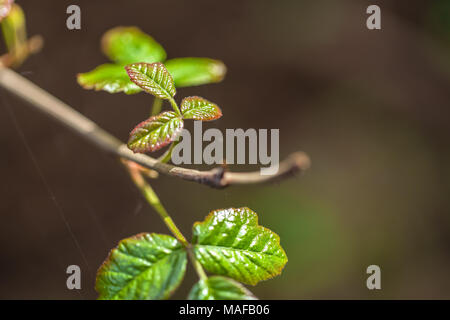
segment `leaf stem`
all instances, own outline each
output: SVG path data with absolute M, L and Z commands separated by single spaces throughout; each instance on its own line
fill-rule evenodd
M 138 165 L 131 161 L 126 160 L 122 159 L 122 161 L 126 167 L 129 173 L 131 178 L 135 184 L 144 196 L 149 204 L 155 209 L 163 221 L 175 237 L 187 248 L 191 245 L 189 243 L 186 239 L 176 225 L 164 207 L 161 203 L 157 195 L 151 187 L 146 181 L 142 175 L 140 169 Z
M 206 281 L 208 278 L 202 266 L 193 253 L 191 244 L 186 239 L 174 222 L 160 201 L 160 200 L 154 191 L 144 178 L 141 172 L 142 168 L 140 165 L 128 160 L 122 158 L 121 161 L 127 169 L 132 180 L 144 196 L 148 202 L 157 212 L 163 221 L 172 233 L 183 245 L 186 249 L 191 262 L 196 272 L 201 280 Z
M 172 106 L 172 107 L 177 114 L 181 117 L 182 117 L 182 115 L 180 109 L 179 109 L 177 104 L 175 100 L 173 98 L 169 98 L 169 101 Z
M 189 257 L 194 268 L 197 274 L 201 280 L 206 281 L 208 278 L 202 266 L 198 260 L 196 258 L 193 252 L 191 247 L 190 247 L 187 249 Z
M 153 103 L 150 116 L 154 116 L 160 113 L 163 104 L 163 100 L 157 97 L 155 97 Z
M 168 150 L 160 157 L 158 159 L 159 162 L 163 163 L 167 163 L 171 158 L 173 150 L 175 147 L 179 142 L 179 139 L 178 141 L 174 141 L 170 146 Z

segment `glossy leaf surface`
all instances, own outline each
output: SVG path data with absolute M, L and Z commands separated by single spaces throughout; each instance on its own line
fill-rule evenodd
M 179 58 L 167 60 L 165 63 L 166 67 L 172 76 L 177 87 L 193 86 L 219 82 L 223 79 L 226 73 L 226 68 L 222 61 L 205 58 L 198 58 L 190 57 L 188 58 Z
M 110 30 L 103 35 L 101 43 L 103 52 L 112 60 L 118 63 L 125 64 L 143 62 L 150 63 L 164 61 L 166 57 L 166 54 L 162 46 L 150 36 L 146 34 L 136 27 L 117 27 Z
M 181 110 L 184 119 L 190 119 L 206 121 L 218 119 L 223 115 L 219 107 L 215 104 L 201 97 L 194 96 L 192 97 L 188 97 L 183 99 L 181 105 Z
M 170 111 L 168 112 L 164 112 L 156 116 L 154 116 L 142 122 L 130 133 L 130 137 L 128 143 L 128 147 L 136 153 L 143 153 L 160 149 L 176 139 L 181 132 L 184 124 L 183 121 L 175 112 Z
M 159 63 L 147 64 L 149 63 L 134 63 L 136 64 L 127 65 L 125 68 L 132 82 L 133 82 L 145 91 L 161 99 L 172 99 L 176 92 L 175 86 L 171 76 L 163 64 Z
M 143 91 L 136 84 L 131 81 L 124 67 L 124 66 L 113 64 L 104 64 L 89 72 L 78 74 L 77 79 L 78 83 L 85 89 L 103 90 L 112 93 L 123 92 L 127 94 L 133 94 Z
M 186 267 L 187 258 L 185 249 L 182 246 L 176 239 L 166 235 L 150 234 L 141 234 L 134 237 L 125 239 L 120 242 L 117 248 L 113 249 L 108 257 L 98 271 L 96 282 L 96 289 L 99 294 L 99 299 L 118 300 L 132 300 L 165 299 L 169 297 L 173 291 L 177 288 L 184 276 Z
M 188 299 L 193 300 L 256 300 L 252 293 L 239 283 L 231 279 L 219 276 L 212 276 L 205 281 L 201 280 L 195 284 L 189 294 Z
M 233 208 L 212 211 L 203 222 L 194 224 L 193 231 L 193 240 L 195 256 L 207 271 L 220 275 L 224 275 L 244 283 L 253 285 L 262 280 L 268 279 L 280 274 L 287 261 L 286 255 L 280 244 L 279 236 L 267 229 L 258 225 L 258 219 L 256 213 L 246 207 L 237 209 Z

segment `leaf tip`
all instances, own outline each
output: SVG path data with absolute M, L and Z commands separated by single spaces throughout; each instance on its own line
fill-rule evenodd
M 218 82 L 222 81 L 224 79 L 227 72 L 227 68 L 225 64 L 221 61 L 219 60 L 215 60 L 215 62 L 211 67 L 211 72 L 213 75 L 215 81 Z

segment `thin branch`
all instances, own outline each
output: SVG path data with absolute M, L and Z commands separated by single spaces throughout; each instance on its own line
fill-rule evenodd
M 274 175 L 261 175 L 259 171 L 242 173 L 230 172 L 221 167 L 216 168 L 206 171 L 188 169 L 164 163 L 146 155 L 133 153 L 125 144 L 101 128 L 95 123 L 47 92 L 12 70 L 0 67 L 0 86 L 24 100 L 37 109 L 55 119 L 102 149 L 118 157 L 133 161 L 145 167 L 166 175 L 178 177 L 185 180 L 193 181 L 216 188 L 223 188 L 230 185 L 243 184 L 251 184 L 277 181 L 308 169 L 310 165 L 309 157 L 303 152 L 294 153 L 280 164 L 278 173 Z

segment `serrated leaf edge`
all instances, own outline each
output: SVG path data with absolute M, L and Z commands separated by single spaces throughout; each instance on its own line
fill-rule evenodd
M 252 298 L 247 300 L 258 300 L 258 298 L 249 290 L 241 283 L 231 278 L 224 276 L 219 275 L 215 275 L 210 277 L 209 277 L 205 280 L 200 279 L 202 280 L 197 281 L 191 289 L 188 295 L 188 299 L 190 295 L 195 286 L 200 285 L 203 281 L 203 283 L 208 281 L 211 279 L 215 278 L 219 278 L 222 280 L 230 282 L 244 292 L 242 294 Z M 224 300 L 216 300 L 219 301 L 226 301 Z M 210 286 L 207 287 L 210 288 Z
M 210 220 L 214 217 L 214 213 L 227 210 L 244 210 L 248 209 L 252 216 L 254 222 L 258 229 L 269 232 L 274 235 L 275 240 L 282 252 L 284 257 L 284 263 L 281 267 L 276 269 L 276 274 L 271 274 L 267 278 L 250 282 L 242 282 L 249 285 L 253 285 L 253 286 L 262 281 L 265 281 L 273 278 L 281 274 L 288 261 L 288 258 L 286 253 L 281 245 L 279 235 L 271 230 L 263 226 L 259 225 L 258 220 L 258 215 L 251 209 L 247 207 L 241 207 L 239 208 L 235 208 L 217 209 L 210 212 L 203 221 L 198 221 L 193 224 L 193 232 L 195 227 Z M 192 240 L 193 247 L 210 247 L 225 248 L 230 250 L 243 251 L 248 251 L 250 250 L 236 249 L 229 247 L 213 245 L 202 245 L 194 242 L 196 239 L 195 233 Z M 264 254 L 263 252 L 259 254 Z
M 129 140 L 127 146 L 135 153 L 153 152 L 158 150 L 166 146 L 170 143 L 174 141 L 180 135 L 184 125 L 183 119 L 176 114 L 175 112 L 171 111 L 166 111 L 159 114 L 141 122 L 137 125 L 135 127 L 129 134 L 130 140 L 132 136 L 136 133 L 136 131 L 148 123 L 167 113 L 173 114 L 175 116 L 172 118 L 178 118 L 181 122 L 181 126 L 168 138 L 157 144 L 152 148 L 152 145 L 149 145 L 149 148 L 141 148 L 136 150 L 129 147 L 130 142 Z
M 130 240 L 141 240 L 145 238 L 145 236 L 150 236 L 152 237 L 156 235 L 159 236 L 161 235 L 171 237 L 179 243 L 180 247 L 179 249 L 175 250 L 170 253 L 171 254 L 175 253 L 179 251 L 185 251 L 185 249 L 179 241 L 175 238 L 171 236 L 162 234 L 142 232 L 130 237 L 120 240 L 116 246 L 110 250 L 107 257 L 100 266 L 97 270 L 95 280 L 95 289 L 98 294 L 101 295 L 97 280 L 105 268 L 107 270 L 109 266 L 112 262 L 111 257 L 114 251 L 114 250 L 118 250 L 119 246 L 125 241 Z M 170 296 L 178 287 L 178 286 L 173 288 L 173 289 L 166 293 L 166 297 Z M 118 293 L 113 296 L 117 296 L 123 288 Z M 100 295 L 98 299 L 103 299 Z M 148 270 L 144 270 L 139 276 L 144 272 Z M 113 297 L 108 300 L 114 299 Z
M 190 109 L 186 110 L 184 102 L 187 101 L 187 102 L 193 100 L 202 100 L 206 103 L 212 104 L 217 112 L 214 116 L 200 119 L 198 118 L 186 118 L 184 119 L 189 119 L 205 121 L 210 121 L 218 119 L 222 117 L 222 112 L 219 106 L 216 104 L 202 97 L 198 96 L 190 96 L 183 98 L 183 99 L 181 103 L 181 111 L 184 117 L 185 112 L 192 110 L 193 109 Z
M 136 75 L 132 73 L 132 68 L 139 65 L 140 66 L 146 65 L 147 68 L 152 68 L 153 66 L 157 66 L 158 68 L 162 68 L 167 74 L 174 89 L 174 91 L 173 95 L 153 79 L 149 77 L 152 81 L 156 83 L 166 95 L 171 98 L 157 96 L 158 97 L 164 99 L 171 99 L 175 96 L 176 92 L 176 88 L 172 76 L 166 68 L 163 63 L 159 62 L 151 63 L 147 63 L 142 62 L 138 63 L 135 63 L 129 64 L 125 66 L 125 69 L 131 81 L 137 85 L 139 87 L 146 92 L 151 94 L 155 96 L 154 94 L 148 91 L 139 84 L 136 80 Z

